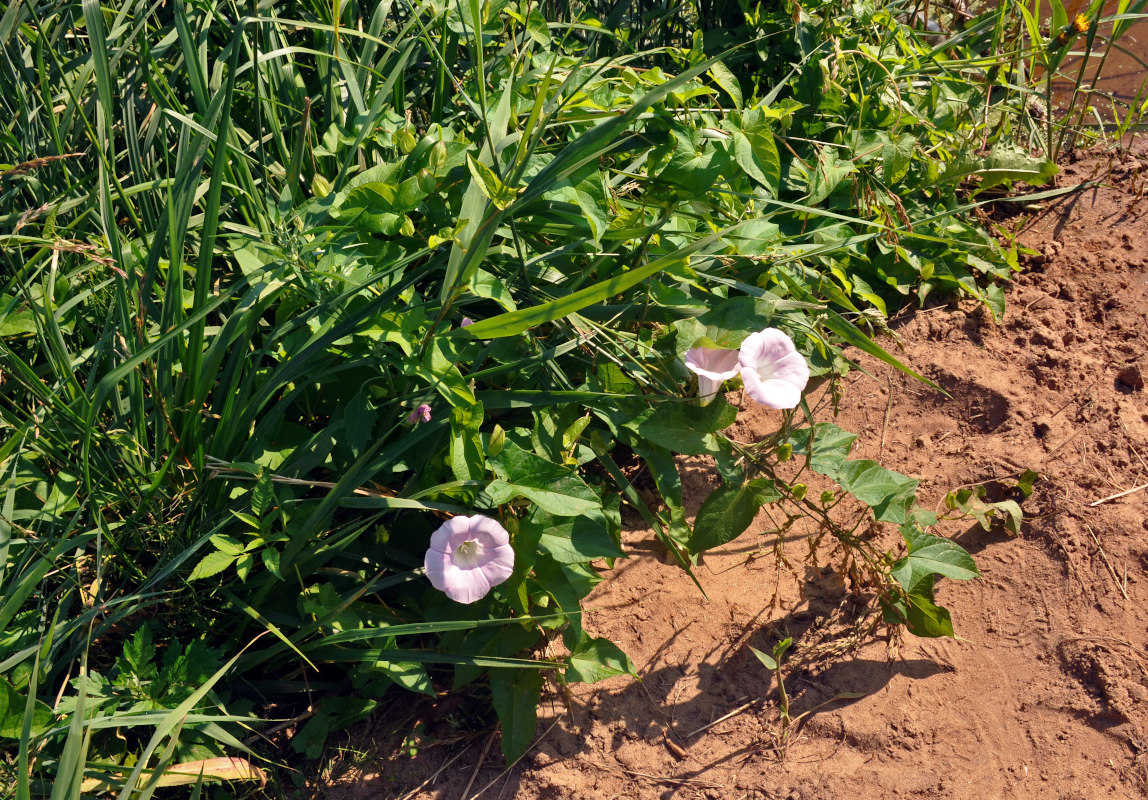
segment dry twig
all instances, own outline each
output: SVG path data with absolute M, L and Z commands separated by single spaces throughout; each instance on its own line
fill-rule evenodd
M 1105 503 L 1143 490 L 1148 489 L 1148 483 L 1145 483 L 1128 490 L 1117 493 L 1101 499 L 1089 504 L 1089 507 L 1095 507 Z
M 1129 596 L 1124 585 L 1110 562 L 1094 531 L 1089 525 L 1085 524 L 1085 526 L 1098 549 L 1100 556 L 1112 577 L 1118 589 L 1126 601 L 1129 600 Z
M 467 798 L 480 769 L 483 764 L 496 734 L 492 731 L 485 744 L 466 785 L 461 795 L 463 799 Z
M 715 720 L 685 735 L 684 738 L 688 739 L 709 729 L 743 712 L 759 701 L 757 700 L 752 700 L 747 702 Z

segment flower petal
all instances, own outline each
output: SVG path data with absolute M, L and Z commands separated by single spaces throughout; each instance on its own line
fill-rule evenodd
M 469 529 L 472 538 L 478 538 L 486 548 L 492 548 L 496 546 L 509 544 L 509 534 L 497 520 L 481 515 L 477 515 L 466 518 L 469 524 Z M 480 533 L 486 536 L 474 536 Z
M 698 396 L 702 405 L 706 405 L 714 399 L 721 389 L 723 383 L 737 375 L 739 370 L 738 351 L 734 350 L 697 347 L 687 351 L 684 356 L 685 366 L 698 376 Z
M 791 409 L 800 404 L 802 391 L 800 387 L 793 383 L 785 381 L 772 379 L 762 382 L 753 377 L 746 376 L 744 380 L 745 389 L 751 398 L 760 404 L 775 409 Z
M 467 517 L 454 517 L 443 524 L 433 534 L 424 561 L 427 576 L 433 586 L 457 602 L 472 603 L 484 596 L 495 586 L 507 580 L 513 572 L 515 556 L 508 533 L 497 520 L 481 515 Z M 463 551 L 457 549 L 466 542 L 474 542 Z
M 449 554 L 433 548 L 428 549 L 424 558 L 425 572 L 433 587 L 440 591 L 445 591 L 447 584 L 445 577 L 447 569 L 451 564 Z
M 481 567 L 492 587 L 500 584 L 507 580 L 512 574 L 514 569 L 515 556 L 513 548 L 507 543 L 484 551 L 484 557 L 490 559 Z
M 468 604 L 475 602 L 485 596 L 493 586 L 482 568 L 466 569 L 460 569 L 452 564 L 447 567 L 444 576 L 444 586 L 442 590 L 451 599 L 461 603 Z
M 803 356 L 797 352 L 790 337 L 779 329 L 768 328 L 746 337 L 739 352 L 739 364 L 746 392 L 757 402 L 771 408 L 784 409 L 795 408 L 800 402 L 801 394 L 809 380 L 809 368 Z
M 732 378 L 737 375 L 739 367 L 739 351 L 735 350 L 695 347 L 686 352 L 684 358 L 685 366 L 700 377 L 723 382 Z
M 430 549 L 449 555 L 457 545 L 462 543 L 470 529 L 471 517 L 453 517 L 442 524 L 431 536 Z

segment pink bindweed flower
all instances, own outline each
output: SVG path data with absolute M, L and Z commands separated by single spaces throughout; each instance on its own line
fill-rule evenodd
M 414 425 L 420 422 L 429 422 L 431 419 L 431 405 L 424 403 L 415 408 L 407 417 L 406 422 L 410 425 Z
M 426 574 L 433 586 L 455 601 L 466 604 L 472 603 L 484 597 L 492 588 L 508 579 L 513 572 L 514 552 L 509 542 L 509 534 L 496 520 L 481 515 L 466 517 L 458 516 L 447 521 L 433 533 L 425 558 Z
M 468 317 L 464 317 L 460 323 L 459 327 L 462 328 L 474 324 L 474 320 Z
M 698 394 L 702 405 L 708 404 L 715 398 L 724 382 L 736 376 L 739 370 L 739 352 L 735 350 L 696 347 L 686 351 L 684 359 L 686 367 L 698 376 Z
M 804 357 L 796 351 L 793 342 L 787 334 L 777 328 L 766 328 L 747 337 L 742 343 L 738 358 L 741 374 L 746 392 L 758 403 L 774 409 L 792 409 L 800 403 L 802 393 L 809 379 L 810 373 Z

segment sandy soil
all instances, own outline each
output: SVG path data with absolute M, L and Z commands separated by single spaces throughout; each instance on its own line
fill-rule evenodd
M 1113 163 L 1109 185 L 1074 196 L 1035 217 L 997 219 L 1037 252 L 1009 291 L 1009 310 L 1002 324 L 969 305 L 910 311 L 894 322 L 904 360 L 949 390 L 952 400 L 870 359 L 847 378 L 838 426 L 861 434 L 852 457 L 867 457 L 921 480 L 919 499 L 931 508 L 950 490 L 984 481 L 995 499 L 1008 495 L 1009 479 L 1029 467 L 1041 474 L 1019 538 L 958 521 L 938 528 L 973 553 L 984 576 L 972 582 L 939 581 L 937 600 L 950 609 L 959 639 L 893 641 L 861 635 L 867 620 L 836 571 L 841 556 L 822 546 L 811 566 L 805 530 L 795 527 L 778 543 L 764 512 L 745 536 L 707 556 L 698 574 L 709 601 L 663 555 L 647 530 L 628 532 L 629 554 L 590 598 L 589 629 L 618 642 L 636 663 L 641 679 L 573 687 L 568 707 L 555 693 L 541 711 L 538 742 L 506 775 L 493 734 L 479 733 L 406 759 L 383 752 L 343 774 L 325 793 L 337 798 L 472 798 L 532 800 L 647 798 L 833 800 L 837 798 L 1143 798 L 1148 792 L 1148 479 L 1148 203 L 1148 151 Z M 797 641 L 786 670 L 792 715 L 807 714 L 783 739 L 776 684 L 747 646 L 765 650 L 787 634 Z M 731 435 L 745 441 L 775 429 L 778 417 L 747 402 Z M 699 463 L 683 465 L 683 478 L 696 506 L 717 483 L 710 470 Z M 1108 161 L 1065 165 L 1062 185 L 1085 180 Z M 1139 486 L 1141 491 L 1096 503 Z

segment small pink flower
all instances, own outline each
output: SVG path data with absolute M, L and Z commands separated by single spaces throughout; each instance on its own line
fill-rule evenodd
M 425 403 L 420 405 L 409 414 L 406 419 L 407 424 L 414 425 L 420 422 L 429 422 L 431 419 L 431 406 Z
M 508 579 L 513 572 L 514 552 L 509 542 L 509 534 L 496 520 L 481 515 L 466 517 L 455 517 L 447 521 L 432 534 L 429 548 L 425 557 L 425 571 L 432 585 L 453 600 L 467 605 L 484 597 L 492 588 Z
M 706 405 L 715 398 L 724 382 L 736 376 L 739 370 L 739 354 L 736 350 L 696 347 L 687 351 L 684 358 L 686 367 L 698 376 L 698 394 L 702 405 Z
M 460 323 L 459 327 L 462 328 L 474 324 L 474 320 L 468 317 L 464 317 Z
M 752 334 L 744 340 L 741 346 L 738 359 L 745 390 L 757 402 L 773 409 L 791 409 L 798 405 L 810 375 L 808 366 L 803 356 L 797 352 L 791 338 L 780 329 L 768 328 Z

